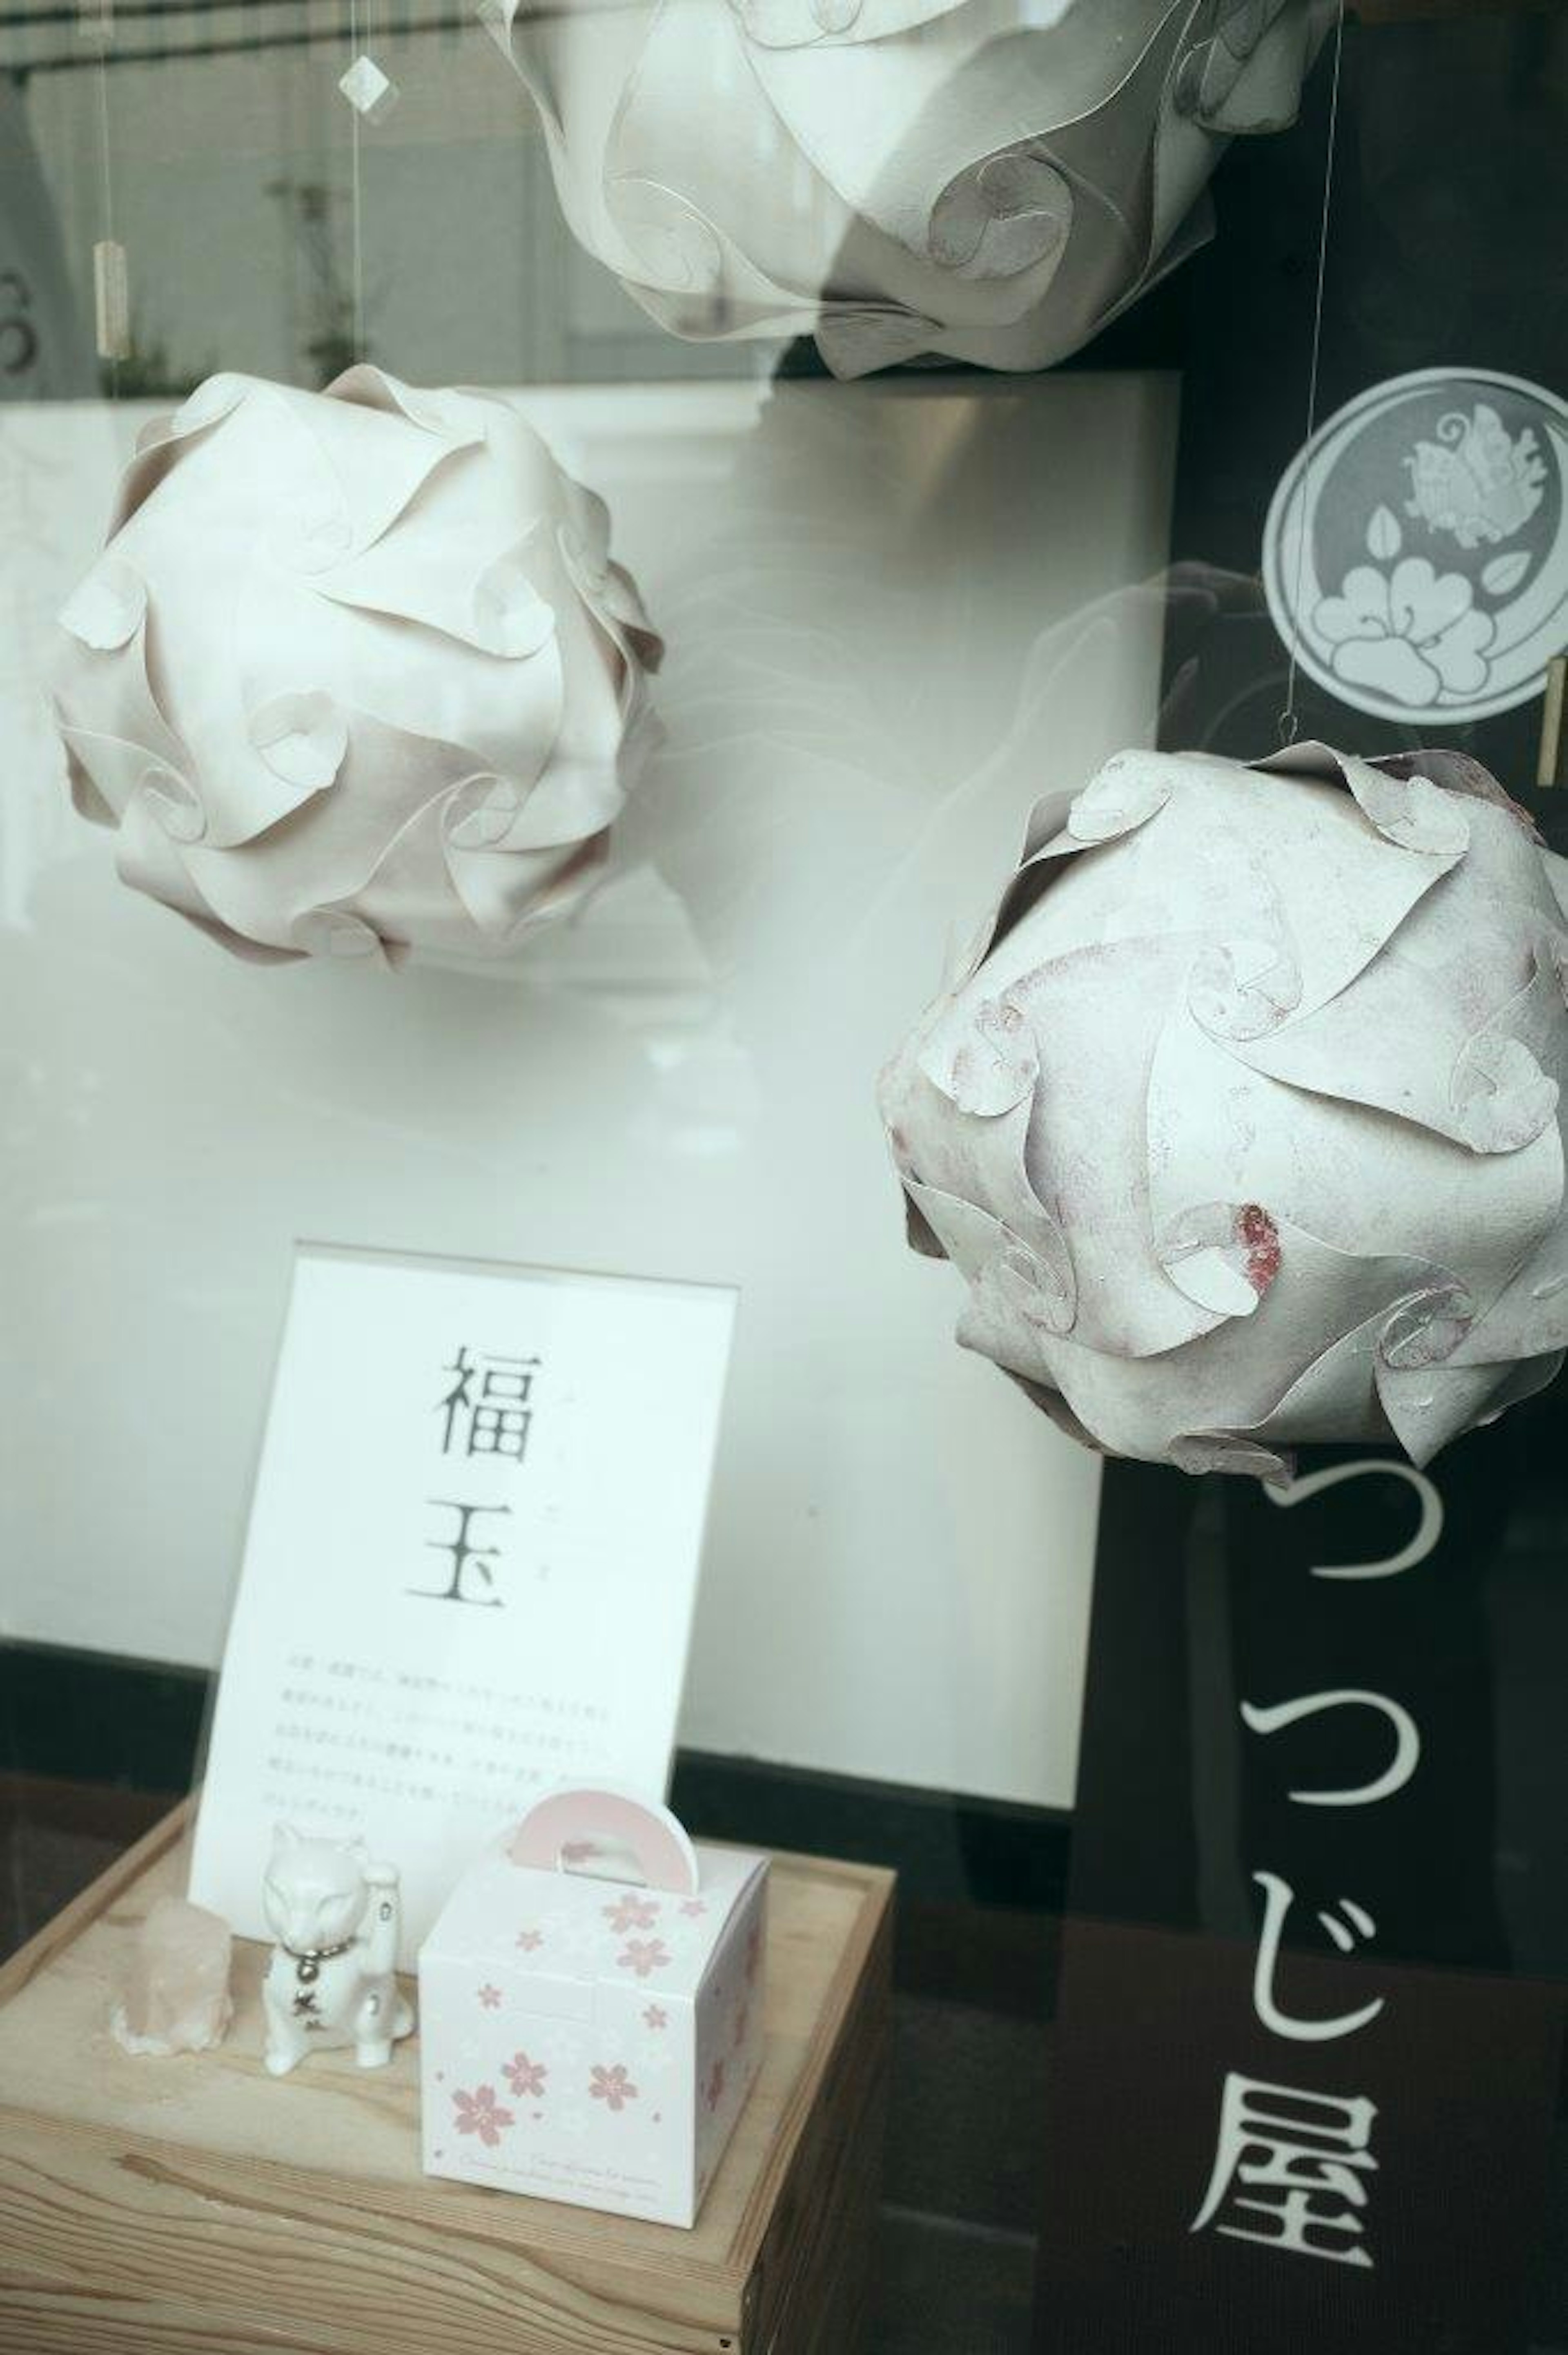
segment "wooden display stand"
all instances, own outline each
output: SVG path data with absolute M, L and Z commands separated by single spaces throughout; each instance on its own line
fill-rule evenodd
M 106 2028 L 135 1924 L 154 1896 L 184 1889 L 184 1809 L 157 1828 L 0 1972 L 0 2346 L 12 2355 L 853 2355 L 863 2326 L 878 2179 L 887 2021 L 893 1875 L 869 1868 L 779 1855 L 772 1862 L 764 2067 L 693 2231 L 686 2232 L 425 2178 L 418 2167 L 417 2053 L 407 2043 L 386 2071 L 360 2073 L 349 2053 L 322 2054 L 284 2084 L 261 2070 L 260 1945 L 236 1943 L 234 2028 L 219 2051 L 162 2061 L 125 2057 Z

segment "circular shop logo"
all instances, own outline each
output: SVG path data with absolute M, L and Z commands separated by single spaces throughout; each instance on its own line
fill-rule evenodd
M 1322 425 L 1288 467 L 1272 500 L 1265 532 L 1264 581 L 1273 623 L 1305 670 L 1338 698 L 1366 713 L 1405 721 L 1469 720 L 1507 710 L 1541 692 L 1549 661 L 1568 647 L 1568 406 L 1540 387 L 1487 370 L 1425 369 L 1391 379 L 1364 392 Z

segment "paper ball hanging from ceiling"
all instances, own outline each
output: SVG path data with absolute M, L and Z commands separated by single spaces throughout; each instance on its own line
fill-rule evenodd
M 527 926 L 577 904 L 596 879 L 647 737 L 644 675 L 661 653 L 628 575 L 609 562 L 604 506 L 564 474 L 529 425 L 499 398 L 417 390 L 361 365 L 318 396 L 231 374 L 211 378 L 172 417 L 147 427 L 122 481 L 105 551 L 64 608 L 49 676 L 78 809 L 117 828 L 121 875 L 248 956 L 399 954 L 413 947 L 475 956 L 503 954 Z
M 1050 794 L 1034 809 L 1022 860 L 963 977 L 932 1007 L 882 1080 L 882 1103 L 916 1247 L 954 1261 L 970 1287 L 958 1337 L 1014 1375 L 1072 1434 L 1109 1452 L 1202 1469 L 1282 1474 L 1293 1443 L 1396 1439 L 1416 1463 L 1552 1378 L 1568 1340 L 1568 1249 L 1561 1092 L 1568 1050 L 1568 871 L 1484 771 L 1456 753 L 1426 752 L 1372 762 L 1309 743 L 1249 767 L 1205 754 L 1122 753 L 1082 792 Z
M 1210 232 L 1205 185 L 1228 137 L 1287 125 L 1333 0 L 483 0 L 482 12 L 537 101 L 562 206 L 573 231 L 662 325 L 694 338 L 814 332 L 830 368 L 844 377 L 929 353 L 1005 369 L 1035 369 L 1069 355 Z

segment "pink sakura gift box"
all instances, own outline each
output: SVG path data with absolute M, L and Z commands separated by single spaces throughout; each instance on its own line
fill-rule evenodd
M 761 2052 L 767 1862 L 760 1855 L 694 1844 L 668 1809 L 598 1787 L 551 1794 L 465 1873 L 424 1943 L 418 1959 L 423 2165 L 429 2173 L 679 2225 L 692 2225 L 730 2132 L 757 2075 Z

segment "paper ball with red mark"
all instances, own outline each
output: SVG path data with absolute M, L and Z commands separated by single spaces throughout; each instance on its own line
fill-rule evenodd
M 1250 766 L 1203 754 L 1118 754 L 1081 792 L 1049 794 L 1034 809 L 1021 861 L 965 973 L 931 1007 L 883 1077 L 881 1100 L 916 1247 L 953 1260 L 970 1286 L 958 1337 L 1012 1373 L 1068 1432 L 1104 1451 L 1184 1466 L 1284 1476 L 1294 1444 L 1397 1440 L 1415 1463 L 1551 1380 L 1568 1343 L 1563 1082 L 1568 1056 L 1568 871 L 1485 771 L 1461 755 L 1430 751 L 1372 762 L 1309 743 Z
M 1294 118 L 1304 75 L 1333 10 L 1328 0 L 485 0 L 482 13 L 536 102 L 564 213 L 576 236 L 664 327 L 696 339 L 815 333 L 829 368 L 848 377 L 931 352 L 1002 369 L 1035 369 L 1070 354 L 1211 232 L 1206 183 L 1230 136 L 1280 129 Z
M 477 957 L 505 954 L 524 930 L 577 903 L 596 880 L 649 735 L 644 677 L 662 651 L 627 574 L 609 561 L 606 509 L 564 474 L 538 436 L 507 402 L 482 393 L 417 390 L 361 365 L 318 395 L 231 374 L 210 378 L 171 417 L 145 428 L 122 485 L 105 549 L 62 611 L 49 680 L 78 810 L 117 829 L 120 874 L 248 957 L 399 955 L 413 948 Z

